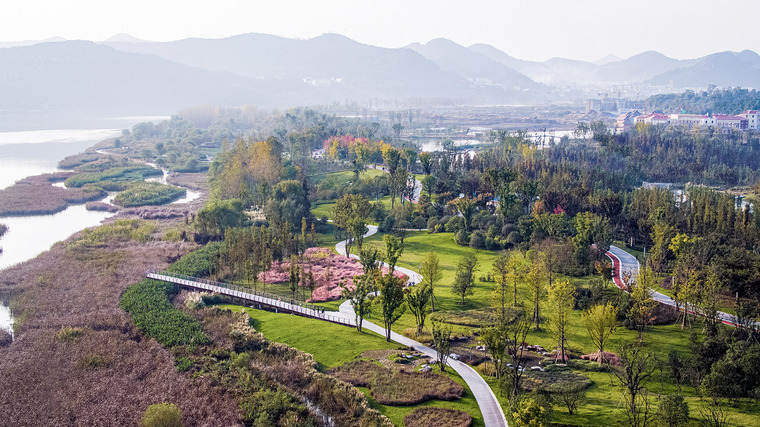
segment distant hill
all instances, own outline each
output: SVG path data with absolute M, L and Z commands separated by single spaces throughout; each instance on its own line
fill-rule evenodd
M 193 38 L 169 42 L 150 42 L 120 33 L 99 44 L 83 41 L 15 42 L 19 46 L 0 48 L 0 112 L 7 123 L 13 115 L 57 111 L 108 114 L 169 114 L 184 107 L 201 104 L 231 105 L 254 104 L 264 108 L 339 103 L 353 101 L 375 105 L 398 105 L 405 102 L 417 105 L 484 104 L 536 104 L 548 102 L 577 102 L 620 87 L 644 96 L 687 88 L 705 88 L 709 85 L 760 88 L 760 56 L 751 51 L 718 53 L 693 60 L 677 60 L 652 51 L 621 60 L 610 57 L 595 63 L 561 58 L 540 62 L 520 60 L 490 45 L 478 44 L 465 47 L 444 38 L 393 49 L 366 45 L 337 34 L 329 34 L 305 40 L 253 33 L 218 39 Z
M 124 51 L 154 54 L 182 64 L 209 70 L 230 72 L 243 76 L 268 81 L 290 81 L 301 84 L 307 83 L 326 95 L 323 101 L 343 100 L 347 97 L 359 98 L 384 97 L 404 97 L 467 96 L 467 85 L 462 77 L 442 72 L 435 64 L 410 49 L 390 49 L 361 44 L 338 34 L 328 34 L 308 40 L 289 39 L 270 35 L 252 33 L 221 39 L 188 39 L 163 43 L 107 43 L 113 47 Z
M 746 50 L 741 52 L 725 52 L 717 53 L 700 58 L 691 62 L 688 66 L 665 72 L 651 78 L 646 82 L 655 85 L 668 85 L 676 89 L 689 88 L 705 88 L 709 85 L 715 85 L 719 87 L 739 87 L 760 89 L 760 57 L 754 52 Z
M 457 74 L 468 79 L 473 85 L 497 85 L 505 88 L 519 90 L 536 90 L 540 87 L 527 76 L 500 62 L 446 39 L 434 39 L 425 44 L 414 43 L 408 47 L 434 62 L 444 71 Z
M 549 84 L 556 80 L 556 76 L 553 70 L 552 70 L 544 64 L 539 62 L 527 61 L 512 57 L 506 53 L 488 44 L 473 44 L 469 49 L 500 63 L 525 75 L 537 82 Z
M 172 112 L 186 105 L 211 102 L 228 103 L 242 103 L 257 99 L 266 102 L 271 102 L 258 85 L 227 73 L 213 72 L 181 65 L 156 56 L 122 52 L 109 47 L 83 41 L 66 41 L 0 49 L 0 110 L 15 111 L 52 110 L 72 110 L 143 114 Z

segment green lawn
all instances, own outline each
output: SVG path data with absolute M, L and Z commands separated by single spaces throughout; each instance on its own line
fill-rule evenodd
M 271 341 L 283 343 L 302 351 L 312 354 L 319 365 L 320 370 L 337 366 L 354 359 L 366 350 L 389 349 L 400 349 L 400 345 L 396 343 L 388 343 L 379 335 L 369 332 L 360 333 L 353 328 L 293 315 L 263 311 L 235 305 L 219 305 L 237 312 L 243 307 L 254 322 L 254 328 Z M 416 408 L 430 406 L 451 408 L 468 412 L 473 418 L 473 426 L 484 426 L 483 420 L 474 397 L 462 379 L 455 372 L 447 372 L 448 377 L 466 387 L 462 398 L 451 402 L 434 400 L 411 406 L 397 407 L 382 405 L 373 399 L 367 388 L 359 388 L 367 396 L 371 406 L 390 418 L 396 425 L 403 426 L 403 417 Z
M 398 264 L 418 272 L 420 263 L 429 252 L 435 252 L 439 257 L 443 270 L 443 278 L 435 289 L 436 301 L 436 310 L 461 311 L 486 308 L 490 306 L 495 283 L 477 281 L 473 295 L 467 297 L 464 305 L 460 305 L 460 299 L 451 292 L 457 262 L 464 254 L 476 252 L 480 263 L 477 278 L 489 271 L 498 253 L 456 245 L 452 233 L 429 234 L 425 232 L 410 233 L 405 240 L 405 250 Z M 581 372 L 595 382 L 588 390 L 589 401 L 575 414 L 570 416 L 565 407 L 556 407 L 553 422 L 580 425 L 620 424 L 625 422 L 625 416 L 621 408 L 621 393 L 619 387 L 611 385 L 609 373 Z M 668 352 L 675 350 L 684 355 L 690 354 L 688 347 L 690 333 L 702 334 L 701 325 L 697 322 L 692 329 L 682 330 L 679 325 L 649 326 L 644 335 L 644 342 L 662 361 L 666 361 Z M 569 348 L 582 354 L 591 353 L 595 350 L 583 324 L 580 311 L 571 311 L 568 341 Z M 731 425 L 760 425 L 760 406 L 746 402 L 742 402 L 728 409 Z M 631 342 L 637 339 L 637 333 L 620 326 L 605 346 L 608 351 L 613 351 L 625 342 Z M 538 344 L 550 349 L 556 347 L 556 341 L 547 330 L 529 334 L 526 342 Z M 647 388 L 653 393 L 675 393 L 677 389 L 668 376 L 654 380 Z M 683 385 L 682 392 L 690 405 L 692 418 L 698 418 L 698 408 L 706 405 L 706 400 L 700 400 L 691 388 Z M 393 329 L 400 333 L 415 326 L 413 314 L 406 312 L 394 325 Z M 383 249 L 382 235 L 378 234 L 365 240 L 365 245 Z M 518 301 L 527 302 L 527 287 L 518 286 Z M 591 277 L 569 278 L 575 284 L 586 285 Z M 473 327 L 456 326 L 455 331 L 463 333 L 473 333 Z M 493 380 L 489 382 L 498 396 L 498 388 Z M 546 307 L 542 307 L 543 313 L 546 316 Z

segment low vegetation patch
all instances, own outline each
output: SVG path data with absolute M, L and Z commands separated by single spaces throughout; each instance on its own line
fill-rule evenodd
M 416 409 L 404 417 L 404 424 L 408 427 L 469 427 L 472 423 L 472 418 L 467 412 L 447 408 L 425 407 Z
M 86 209 L 90 211 L 116 212 L 120 209 L 118 207 L 108 203 L 102 202 L 92 201 L 85 204 Z
M 214 264 L 212 260 L 212 256 L 216 256 L 222 248 L 222 242 L 212 242 L 201 248 L 186 255 L 181 259 L 170 266 L 167 271 L 194 277 L 207 277 L 214 271 Z
M 75 341 L 85 334 L 84 328 L 76 327 L 64 327 L 56 334 L 56 338 L 62 341 L 70 342 Z
M 341 298 L 342 284 L 348 289 L 354 289 L 353 278 L 362 274 L 362 265 L 358 260 L 335 254 L 325 248 L 308 248 L 305 252 L 302 266 L 307 274 L 310 273 L 314 279 L 314 289 L 311 295 L 311 302 L 324 302 Z M 259 274 L 258 279 L 263 282 L 270 283 L 287 283 L 289 279 L 290 262 L 283 261 L 273 264 L 269 270 Z M 396 270 L 395 274 L 407 281 L 407 276 Z M 387 274 L 387 268 L 383 266 L 382 271 Z
M 0 224 L 0 237 L 1 237 L 7 232 L 8 228 L 5 224 Z
M 101 155 L 96 153 L 93 154 L 89 153 L 78 154 L 69 156 L 65 158 L 58 163 L 58 167 L 62 169 L 72 169 L 80 167 L 88 163 L 92 163 L 101 158 Z
M 54 173 L 26 178 L 17 182 L 12 186 L 0 191 L 0 216 L 37 215 L 53 214 L 62 211 L 72 204 L 79 204 L 104 198 L 108 193 L 101 188 L 88 185 L 77 188 L 63 188 L 52 185 L 54 181 L 63 179 L 71 173 Z
M 65 184 L 67 187 L 78 188 L 88 184 L 94 184 L 99 186 L 108 191 L 119 191 L 123 190 L 127 187 L 129 182 L 137 181 L 141 181 L 151 176 L 161 175 L 162 171 L 146 165 L 137 164 L 129 166 L 109 168 L 102 171 L 92 172 L 84 172 L 73 175 L 66 179 Z
M 123 191 L 117 194 L 113 199 L 113 203 L 125 207 L 133 207 L 151 205 L 162 205 L 179 199 L 185 196 L 186 190 L 176 187 L 155 182 L 140 182 L 131 184 Z
M 538 390 L 544 392 L 554 393 L 566 389 L 584 389 L 590 386 L 592 382 L 589 378 L 582 374 L 573 372 L 566 368 L 557 367 L 557 369 L 548 369 L 544 372 L 538 371 L 532 371 L 526 372 L 521 381 L 520 386 L 525 390 L 529 391 Z
M 71 249 L 84 249 L 96 247 L 111 241 L 129 241 L 146 242 L 150 240 L 152 234 L 156 228 L 155 223 L 144 221 L 137 219 L 122 219 L 109 224 L 94 228 L 86 229 L 83 231 L 81 237 L 68 244 Z
M 431 315 L 431 319 L 440 319 L 447 323 L 463 326 L 478 327 L 484 324 L 495 324 L 497 318 L 496 313 L 493 309 L 487 308 L 489 309 L 477 309 L 462 311 L 437 311 Z
M 141 331 L 165 346 L 171 347 L 183 345 L 204 345 L 210 342 L 197 320 L 176 308 L 171 304 L 170 299 L 177 292 L 173 284 L 146 279 L 130 287 L 122 296 L 120 302 L 120 307 L 132 315 L 132 320 Z
M 355 386 L 369 388 L 374 398 L 381 404 L 393 406 L 408 406 L 434 399 L 451 401 L 461 398 L 464 391 L 463 387 L 447 377 L 433 373 L 408 372 L 403 370 L 396 372 L 368 361 L 359 360 L 350 362 L 329 371 L 334 376 Z

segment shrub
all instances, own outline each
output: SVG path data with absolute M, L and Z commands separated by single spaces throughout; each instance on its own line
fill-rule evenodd
M 472 417 L 466 412 L 448 408 L 426 407 L 416 409 L 404 417 L 404 424 L 408 427 L 469 427 L 472 423 Z
M 183 232 L 181 229 L 177 228 L 170 228 L 165 232 L 163 237 L 162 240 L 167 241 L 178 242 L 182 240 L 183 240 Z
M 193 363 L 191 358 L 184 356 L 180 356 L 182 357 L 177 357 L 175 360 L 175 364 L 176 368 L 179 372 L 183 372 L 187 371 L 191 368 Z
M 91 354 L 87 356 L 82 360 L 82 366 L 90 368 L 98 368 L 110 365 L 109 359 L 104 356 L 100 355 Z
M 146 410 L 141 420 L 141 424 L 145 427 L 180 427 L 183 425 L 182 420 L 182 411 L 174 404 L 165 402 L 163 403 L 150 405 Z
M 458 216 L 453 216 L 446 224 L 446 231 L 449 232 L 459 232 L 459 231 L 464 229 L 464 222 L 463 218 Z
M 175 308 L 168 298 L 176 292 L 173 284 L 148 279 L 144 279 L 128 288 L 121 298 L 120 307 L 131 314 L 133 322 L 142 332 L 164 345 L 170 347 L 189 344 L 204 345 L 210 342 L 196 319 Z
M 465 246 L 469 245 L 470 241 L 470 234 L 465 231 L 464 229 L 460 229 L 455 235 L 455 242 L 459 245 Z
M 523 240 L 522 236 L 519 231 L 511 231 L 507 236 L 506 241 L 508 244 L 513 245 L 519 244 Z
M 469 242 L 470 247 L 477 249 L 480 249 L 485 247 L 485 237 L 482 232 L 478 231 L 476 231 L 472 233 L 470 237 Z
M 523 398 L 512 413 L 513 425 L 520 427 L 536 427 L 548 425 L 548 412 L 545 407 L 541 406 L 537 400 L 532 398 Z
M 669 395 L 660 396 L 660 402 L 658 408 L 657 416 L 661 425 L 671 427 L 676 427 L 686 425 L 689 423 L 689 410 L 688 405 L 681 394 L 675 394 Z
M 438 219 L 434 217 L 431 217 L 427 222 L 427 227 L 428 229 L 431 233 L 436 231 L 436 229 L 439 224 Z
M 56 338 L 62 341 L 66 341 L 71 342 L 76 340 L 84 334 L 84 329 L 76 327 L 64 327 L 56 334 Z
M 173 264 L 168 269 L 168 271 L 194 277 L 205 277 L 210 275 L 214 268 L 213 262 L 211 260 L 212 256 L 216 256 L 219 251 L 222 250 L 222 242 L 212 242 L 197 250 L 189 253 Z
M 419 216 L 413 220 L 412 224 L 413 228 L 418 229 L 423 229 L 427 227 L 427 223 L 423 217 Z

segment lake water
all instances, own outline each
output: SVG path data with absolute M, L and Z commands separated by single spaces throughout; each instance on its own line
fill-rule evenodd
M 53 130 L 10 132 L 0 132 L 0 172 L 0 189 L 7 188 L 20 179 L 31 176 L 58 171 L 57 163 L 65 157 L 82 152 L 91 146 L 105 139 L 115 137 L 121 134 L 121 129 L 77 129 L 75 130 Z
M 122 128 L 129 128 L 140 121 L 158 121 L 166 117 L 127 117 L 110 119 L 106 126 L 115 126 L 111 128 L 91 129 L 70 129 L 0 132 L 0 189 L 7 188 L 17 181 L 26 177 L 58 171 L 57 163 L 65 157 L 82 152 L 100 141 L 120 135 Z M 14 217 L 0 217 L 0 222 L 10 227 L 0 239 L 0 270 L 34 258 L 58 242 L 85 228 L 95 226 L 114 214 L 106 212 L 88 211 L 83 204 L 69 207 L 65 210 L 53 215 Z M 0 303 L 0 328 L 11 330 L 13 322 L 12 316 L 8 307 Z

